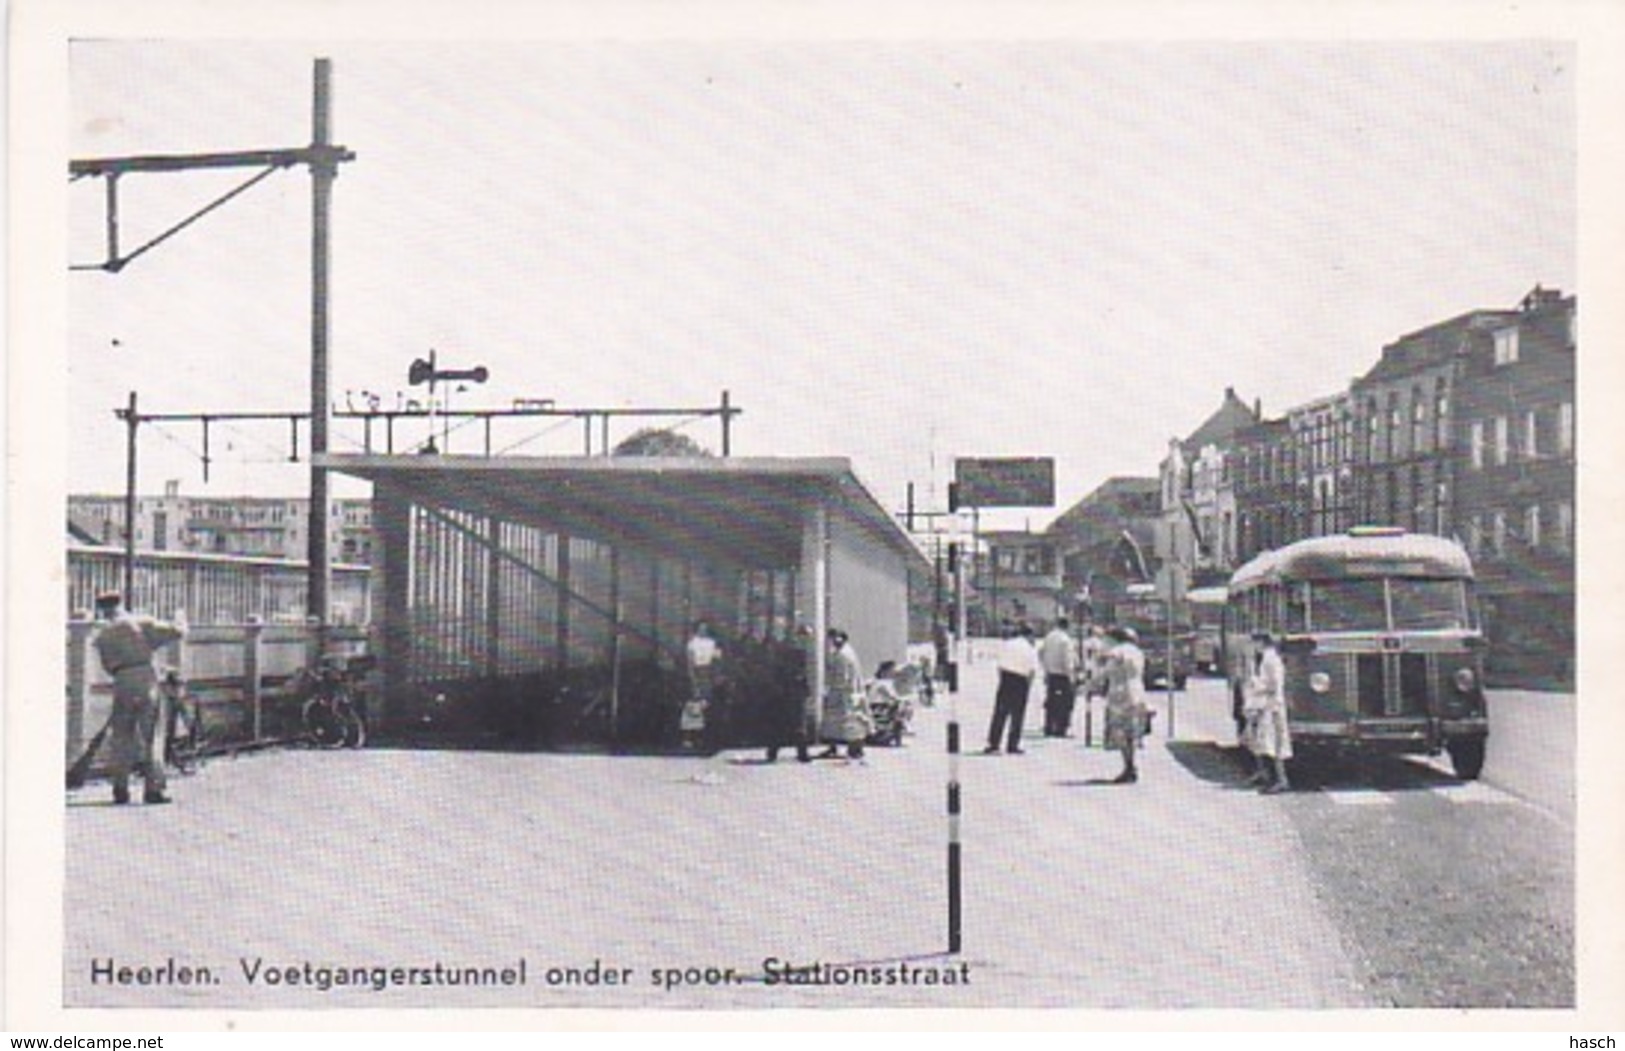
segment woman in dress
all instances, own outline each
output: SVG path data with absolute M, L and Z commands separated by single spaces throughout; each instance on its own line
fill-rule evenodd
M 1137 633 L 1131 628 L 1119 626 L 1111 629 L 1107 636 L 1113 641 L 1105 656 L 1106 695 L 1105 747 L 1121 751 L 1123 768 L 1114 783 L 1133 783 L 1137 781 L 1136 752 L 1145 727 L 1146 711 L 1143 680 L 1146 659 L 1137 644 Z
M 690 697 L 680 710 L 679 725 L 682 747 L 686 750 L 696 750 L 704 745 L 709 711 L 716 698 L 717 672 L 723 652 L 712 635 L 708 622 L 701 620 L 695 623 L 694 633 L 685 646 L 688 676 L 690 683 Z
M 1262 794 L 1276 794 L 1291 790 L 1284 764 L 1293 754 L 1286 706 L 1284 665 L 1273 636 L 1262 631 L 1253 637 L 1259 646 L 1255 659 L 1254 672 L 1248 685 L 1250 734 L 1250 743 L 1257 769 L 1248 783 L 1260 786 Z
M 826 664 L 826 689 L 821 722 L 821 737 L 829 745 L 819 758 L 835 758 L 842 743 L 846 744 L 849 759 L 862 760 L 865 742 L 871 725 L 867 716 L 863 675 L 858 656 L 851 646 L 844 630 L 833 628 L 828 631 L 829 648 Z

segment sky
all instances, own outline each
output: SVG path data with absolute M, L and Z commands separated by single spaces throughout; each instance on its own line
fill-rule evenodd
M 997 524 L 1039 527 L 1112 475 L 1154 475 L 1170 438 L 1191 433 L 1231 388 L 1272 415 L 1343 388 L 1399 336 L 1472 309 L 1511 307 L 1534 286 L 1575 288 L 1577 235 L 1575 49 L 1563 41 L 1379 42 L 1142 42 L 1067 40 L 343 42 L 332 43 L 77 40 L 69 52 L 70 158 L 300 146 L 310 142 L 312 58 L 333 59 L 334 140 L 356 151 L 334 186 L 331 319 L 333 399 L 423 396 L 405 384 L 410 361 L 435 349 L 442 367 L 488 367 L 490 382 L 453 395 L 455 408 L 506 407 L 516 398 L 552 398 L 560 406 L 710 406 L 726 391 L 744 412 L 733 429 L 736 456 L 846 456 L 884 505 L 900 509 L 912 480 L 922 507 L 940 506 L 955 457 L 1054 456 L 1057 507 L 1005 512 Z M 68 277 L 68 492 L 122 492 L 125 433 L 112 413 L 136 389 L 145 412 L 303 411 L 309 403 L 310 178 L 298 168 L 275 175 L 114 274 L 79 272 Z M 203 485 L 197 426 L 143 427 L 140 488 L 151 493 L 176 478 L 187 495 L 305 494 L 309 471 L 289 462 L 285 424 L 216 426 L 210 483 Z M 121 242 L 129 249 L 250 176 L 251 172 L 128 175 L 120 183 Z M 68 189 L 68 249 L 74 263 L 101 259 L 103 185 L 86 178 Z M 580 424 L 531 420 L 497 434 L 497 444 L 539 454 L 580 452 Z M 717 451 L 716 422 L 688 421 L 681 431 Z M 333 450 L 359 451 L 360 430 L 338 425 Z M 452 452 L 477 452 L 477 434 L 454 434 Z

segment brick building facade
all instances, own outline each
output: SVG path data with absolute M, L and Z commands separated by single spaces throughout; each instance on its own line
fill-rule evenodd
M 1504 679 L 1570 681 L 1575 635 L 1575 297 L 1537 287 L 1515 311 L 1499 315 L 1495 323 L 1475 332 L 1460 361 L 1460 381 L 1456 404 L 1456 531 L 1473 556 L 1494 661 Z

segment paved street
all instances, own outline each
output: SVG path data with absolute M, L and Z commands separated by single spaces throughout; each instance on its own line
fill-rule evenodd
M 218 760 L 174 784 L 177 806 L 107 807 L 105 784 L 69 796 L 64 983 L 69 1006 L 396 1007 L 411 1005 L 696 1008 L 858 1007 L 1319 1008 L 1564 1005 L 1573 1002 L 1573 699 L 1549 694 L 1493 696 L 1491 752 L 1483 782 L 1463 785 L 1442 764 L 1395 760 L 1305 777 L 1292 795 L 1266 798 L 1242 789 L 1221 682 L 1195 679 L 1169 713 L 1165 694 L 1138 786 L 1109 786 L 1117 760 L 1079 740 L 1030 739 L 1027 756 L 963 757 L 965 909 L 963 958 L 945 957 L 945 705 L 922 712 L 904 749 L 872 749 L 868 763 L 763 764 L 759 752 L 698 759 L 423 751 L 275 752 Z M 336 967 L 515 967 L 525 960 L 524 985 L 363 988 L 265 984 L 267 969 Z M 768 957 L 796 965 L 867 964 L 882 985 L 763 982 Z M 970 667 L 960 705 L 967 752 L 978 747 L 991 701 L 991 666 Z M 92 982 L 94 964 L 111 959 L 115 968 L 149 966 L 162 985 Z M 669 968 L 695 984 L 659 989 L 652 976 Z M 1042 723 L 1036 691 L 1027 721 Z

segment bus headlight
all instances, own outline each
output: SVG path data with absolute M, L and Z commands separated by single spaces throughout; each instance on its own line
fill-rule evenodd
M 1454 673 L 1453 680 L 1458 691 L 1465 693 L 1471 692 L 1476 684 L 1476 678 L 1472 668 L 1460 668 Z
M 1312 691 L 1319 694 L 1327 693 L 1331 686 L 1331 678 L 1329 674 L 1323 671 L 1316 671 L 1309 676 L 1309 684 Z

